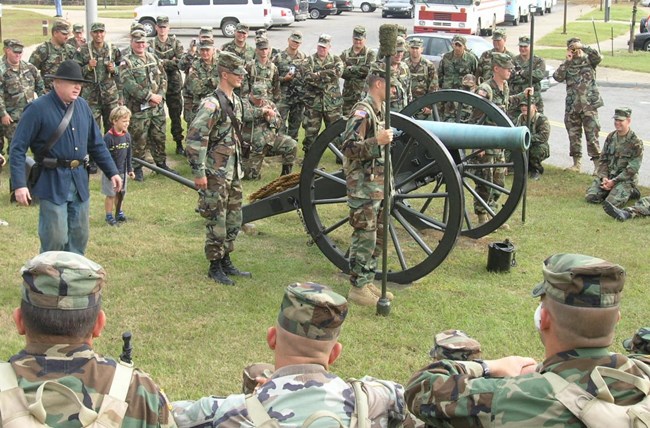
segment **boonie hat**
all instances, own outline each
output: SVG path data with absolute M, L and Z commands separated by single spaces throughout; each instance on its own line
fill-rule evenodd
M 621 108 L 616 108 L 615 111 L 613 118 L 619 120 L 623 120 L 627 119 L 631 117 L 632 111 L 630 108 L 624 107 L 619 107 Z
M 100 22 L 96 22 L 91 25 L 91 32 L 101 31 L 105 31 L 105 24 Z
M 169 25 L 169 17 L 167 16 L 158 16 L 156 19 L 156 25 L 160 27 L 168 27 Z
M 642 354 L 646 355 L 650 355 L 650 327 L 641 327 L 635 334 L 632 338 L 626 339 L 623 341 L 623 345 L 626 350 L 632 353 Z
M 63 34 L 69 34 L 70 30 L 70 24 L 67 22 L 63 20 L 54 20 L 52 26 L 52 30 L 61 32 Z
M 543 263 L 542 269 L 544 280 L 533 289 L 532 296 L 537 297 L 544 295 L 560 303 L 570 306 L 588 308 L 609 308 L 618 306 L 625 281 L 625 270 L 619 265 L 594 257 L 578 254 L 556 254 L 546 259 Z
M 329 47 L 331 43 L 331 36 L 328 34 L 321 34 L 319 37 L 318 42 L 318 46 L 325 47 Z
M 481 357 L 481 346 L 479 342 L 460 330 L 455 330 L 446 330 L 434 336 L 434 346 L 430 351 L 430 356 L 436 360 L 449 359 L 459 361 L 467 361 L 479 358 Z
M 51 251 L 42 253 L 25 263 L 21 270 L 23 280 L 22 287 L 22 299 L 36 307 L 47 309 L 74 310 L 85 309 L 97 306 L 100 302 L 101 294 L 106 278 L 106 272 L 100 265 L 78 254 L 61 251 Z
M 238 56 L 230 52 L 224 51 L 219 53 L 218 62 L 218 66 L 222 67 L 234 74 L 241 75 L 246 75 L 247 73 L 244 67 L 244 61 Z
M 283 329 L 293 334 L 315 340 L 327 341 L 337 338 L 340 332 L 341 326 L 347 315 L 348 309 L 348 303 L 346 299 L 326 286 L 314 283 L 295 283 L 286 287 L 277 320 L 278 325 Z
M 366 37 L 367 32 L 365 27 L 363 26 L 355 26 L 353 30 L 353 38 L 356 39 L 365 39 Z
M 502 53 L 494 52 L 492 54 L 492 64 L 496 65 L 503 68 L 510 69 L 514 68 L 514 64 L 512 62 L 510 55 Z
M 42 77 L 46 78 L 57 79 L 86 83 L 94 83 L 90 81 L 83 78 L 81 67 L 76 61 L 72 60 L 66 60 L 61 63 L 58 68 L 55 74 L 47 74 Z
M 14 53 L 22 53 L 24 48 L 24 46 L 19 40 L 15 39 L 5 39 L 3 42 L 5 48 L 11 49 Z
M 503 29 L 496 29 L 493 31 L 492 38 L 494 40 L 502 40 L 506 38 L 506 31 Z
M 530 46 L 530 37 L 528 36 L 521 36 L 520 38 L 519 36 L 519 41 L 518 46 L 524 47 L 529 46 Z
M 289 37 L 289 39 L 294 41 L 302 43 L 302 34 L 300 31 L 296 30 L 294 30 Z

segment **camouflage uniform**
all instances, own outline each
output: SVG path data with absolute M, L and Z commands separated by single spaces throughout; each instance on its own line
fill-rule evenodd
M 200 58 L 195 61 L 188 72 L 185 82 L 185 98 L 192 101 L 191 105 L 186 105 L 184 113 L 188 126 L 192 122 L 203 98 L 209 96 L 219 86 L 219 76 L 217 66 L 217 59 L 214 55 L 209 63 Z M 206 42 L 202 42 L 200 49 L 209 49 L 213 47 L 212 40 Z
M 481 56 L 478 60 L 478 63 L 476 71 L 476 76 L 479 82 L 486 82 L 491 79 L 493 75 L 492 64 L 492 53 L 500 53 L 508 55 L 512 59 L 516 56 L 511 52 L 506 49 L 502 52 L 497 52 L 496 49 L 490 49 L 490 50 L 483 52 Z
M 241 143 L 233 129 L 233 125 L 228 115 L 221 108 L 217 96 L 213 94 L 203 99 L 194 119 L 187 131 L 186 148 L 186 155 L 195 178 L 207 177 L 208 188 L 201 193 L 199 201 L 199 212 L 205 219 L 206 234 L 205 249 L 206 258 L 211 261 L 221 260 L 234 250 L 234 243 L 242 223 L 242 187 L 240 181 L 242 176 L 241 159 Z M 249 102 L 244 103 L 235 93 L 231 100 L 224 94 L 232 109 L 236 119 L 241 123 L 243 118 L 250 118 L 253 112 Z M 235 57 L 221 53 L 219 59 L 219 66 L 226 59 Z M 236 67 L 237 73 L 245 73 L 242 66 Z
M 596 68 L 603 58 L 597 50 L 584 46 L 582 56 L 575 57 L 570 60 L 565 60 L 558 68 L 553 75 L 554 79 L 559 82 L 566 82 L 565 116 L 564 121 L 568 134 L 570 146 L 570 156 L 578 158 L 582 157 L 582 148 L 581 143 L 583 128 L 587 143 L 587 153 L 594 160 L 600 156 L 600 146 L 598 140 L 598 136 L 601 128 L 597 109 L 605 105 L 600 95 L 596 81 Z
M 373 281 L 377 265 L 377 259 L 381 253 L 383 232 L 382 211 L 381 205 L 384 197 L 384 176 L 383 151 L 376 141 L 376 134 L 383 129 L 385 113 L 383 105 L 376 111 L 372 97 L 368 95 L 363 101 L 355 105 L 348 120 L 343 137 L 342 152 L 345 157 L 344 163 L 349 211 L 349 222 L 353 229 L 349 254 L 350 280 L 354 286 L 361 288 Z
M 453 51 L 444 54 L 438 66 L 438 77 L 440 89 L 462 89 L 462 79 L 467 74 L 475 74 L 478 66 L 478 60 L 475 54 L 466 50 L 461 57 L 455 57 Z M 456 122 L 456 106 L 451 102 L 445 103 L 443 118 L 446 121 Z M 452 43 L 461 43 L 466 46 L 466 41 L 465 37 L 457 35 L 452 39 Z
M 530 172 L 536 171 L 541 174 L 545 171 L 542 162 L 550 156 L 550 148 L 548 143 L 551 129 L 550 124 L 546 116 L 538 111 L 530 117 L 530 125 L 531 140 L 530 147 L 528 151 L 529 167 Z M 527 114 L 521 114 L 517 119 L 516 126 L 527 126 Z
M 236 55 L 242 59 L 246 62 L 252 61 L 255 57 L 255 49 L 247 44 L 243 48 L 236 45 L 234 40 L 221 46 L 221 51 L 230 52 Z
M 645 355 L 650 355 L 650 327 L 642 327 L 636 332 L 632 338 L 627 339 L 623 341 L 623 345 L 626 350 L 632 353 L 640 354 Z
M 342 99 L 339 82 L 343 69 L 343 64 L 338 56 L 329 53 L 322 61 L 316 53 L 309 57 L 304 70 L 305 93 L 304 97 L 305 103 L 304 117 L 302 125 L 305 132 L 303 143 L 303 151 L 307 152 L 319 134 L 323 120 L 326 127 L 337 121 L 341 117 Z M 320 36 L 318 45 L 325 44 L 329 46 L 331 39 Z
M 73 37 L 71 37 L 65 42 L 74 48 L 77 53 L 79 52 L 81 48 L 87 44 L 87 41 L 85 37 L 82 37 L 78 40 L 76 37 L 77 34 L 84 34 L 84 26 L 81 24 L 73 24 Z
M 627 203 L 638 182 L 638 172 L 640 168 L 643 155 L 643 141 L 630 129 L 624 137 L 619 137 L 616 131 L 611 132 L 607 137 L 600 157 L 595 179 L 586 192 L 585 199 L 592 203 L 602 203 L 604 199 L 619 209 Z M 614 187 L 608 191 L 600 187 L 603 177 L 615 181 Z M 617 118 L 621 109 L 616 109 Z
M 37 390 L 45 380 L 62 384 L 74 392 L 83 405 L 98 412 L 101 406 L 109 401 L 104 397 L 109 393 L 118 361 L 99 355 L 89 345 L 81 342 L 70 344 L 50 341 L 30 341 L 22 351 L 10 358 L 11 365 L 17 377 L 19 387 L 23 390 L 28 404 L 34 403 Z M 79 255 L 67 252 L 50 251 L 41 254 L 26 263 L 22 270 L 23 281 L 22 300 L 36 311 L 43 309 L 62 312 L 72 309 L 87 309 L 102 303 L 100 298 L 107 274 L 101 266 Z M 134 369 L 124 401 L 128 403 L 123 419 L 116 415 L 119 411 L 113 406 L 103 415 L 109 423 L 126 428 L 142 428 L 153 427 L 170 428 L 176 426 L 170 411 L 167 397 L 147 374 L 138 369 Z M 47 426 L 66 427 L 79 427 L 79 407 L 70 401 L 63 399 L 59 392 L 44 388 L 43 402 L 49 412 L 45 421 Z M 9 422 L 6 418 L 20 416 L 1 414 L 0 421 Z M 36 421 L 28 412 L 24 412 L 31 418 Z
M 21 60 L 16 69 L 12 68 L 5 57 L 0 64 L 0 118 L 8 114 L 13 121 L 7 126 L 1 126 L 6 138 L 10 143 L 23 111 L 26 106 L 37 97 L 44 94 L 44 82 L 38 70 L 31 64 Z M 9 45 L 5 42 L 6 48 L 23 50 L 23 46 L 16 40 L 12 39 L 8 39 Z M 3 141 L 0 141 L 0 151 L 3 151 Z
M 166 138 L 166 118 L 163 103 L 153 107 L 149 106 L 148 100 L 153 93 L 165 97 L 167 86 L 167 77 L 162 65 L 154 55 L 145 51 L 144 58 L 138 56 L 131 52 L 123 57 L 119 69 L 119 73 L 123 88 L 125 104 L 132 112 L 131 121 L 129 128 L 133 143 L 133 157 L 143 159 L 148 144 L 156 164 L 166 164 L 165 142 Z M 136 174 L 142 168 L 135 167 Z
M 281 98 L 279 73 L 277 66 L 271 61 L 270 53 L 266 63 L 262 65 L 257 56 L 252 60 L 246 63 L 245 68 L 248 74 L 244 79 L 241 90 L 241 98 L 248 96 L 252 89 L 253 85 L 258 82 L 266 84 L 267 92 L 273 101 L 277 101 Z M 269 45 L 266 39 L 256 41 L 256 48 L 260 49 L 264 48 L 268 49 Z
M 304 102 L 303 98 L 304 94 L 303 70 L 303 66 L 307 59 L 307 55 L 301 51 L 297 51 L 293 58 L 289 53 L 287 48 L 274 56 L 273 61 L 277 67 L 280 78 L 280 86 L 281 96 L 277 106 L 283 120 L 282 132 L 286 132 L 292 139 L 297 140 L 300 127 L 303 120 Z M 302 34 L 298 32 L 293 32 L 290 37 L 294 40 L 302 42 Z M 295 68 L 294 78 L 287 80 L 283 79 L 289 72 L 291 67 Z
M 297 142 L 287 135 L 283 134 L 280 130 L 282 126 L 282 119 L 276 105 L 267 98 L 267 88 L 264 83 L 258 83 L 253 86 L 252 94 L 257 98 L 262 100 L 262 104 L 255 107 L 262 108 L 270 108 L 275 112 L 275 116 L 270 119 L 262 117 L 244 122 L 242 132 L 244 139 L 251 142 L 251 150 L 250 157 L 244 160 L 244 178 L 255 179 L 261 179 L 261 170 L 264 158 L 268 156 L 282 156 L 282 175 L 290 173 L 295 160 L 297 149 Z
M 201 42 L 202 41 L 208 39 L 214 42 L 213 36 L 212 27 L 201 27 L 199 34 L 199 39 L 194 39 L 191 41 L 190 48 L 182 54 L 178 64 L 179 68 L 182 72 L 187 74 L 194 61 L 200 59 L 198 52 Z M 217 51 L 214 53 L 218 53 L 219 49 L 214 49 Z M 191 49 L 196 46 L 195 50 Z
M 439 333 L 434 336 L 434 345 L 431 349 L 429 354 L 433 360 L 439 360 L 448 359 L 458 361 L 470 361 L 481 357 L 481 346 L 479 342 L 469 336 L 464 332 L 460 330 L 446 330 Z
M 341 420 L 342 426 L 351 426 L 351 416 L 356 414 L 356 400 L 363 400 L 363 395 L 357 398 L 351 385 L 319 364 L 290 364 L 277 368 L 264 385 L 256 388 L 252 396 L 259 401 L 268 417 L 274 419 L 283 427 L 301 427 L 309 417 L 318 411 L 326 409 Z M 277 320 L 277 328 L 298 336 L 302 339 L 316 342 L 336 340 L 341 326 L 348 312 L 348 301 L 324 285 L 309 283 L 296 283 L 287 287 Z M 262 425 L 247 406 L 245 394 L 236 394 L 226 397 L 204 397 L 197 401 L 173 402 L 174 416 L 180 427 L 202 426 L 243 427 L 254 427 Z M 401 426 L 407 414 L 403 399 L 403 387 L 397 383 L 366 376 L 359 380 L 367 398 L 369 426 L 373 428 Z M 333 426 L 330 418 L 329 425 L 323 424 L 324 420 L 317 421 L 314 426 Z
M 183 130 L 181 120 L 183 101 L 181 92 L 182 90 L 183 82 L 179 67 L 179 62 L 184 50 L 182 45 L 175 35 L 169 35 L 166 41 L 161 41 L 157 36 L 149 41 L 150 46 L 162 65 L 166 74 L 167 86 L 165 94 L 165 101 L 168 110 L 171 123 L 171 133 L 177 145 L 181 144 L 183 140 Z
M 117 65 L 121 62 L 121 52 L 110 44 L 105 42 L 101 48 L 97 48 L 92 41 L 85 45 L 76 53 L 75 58 L 82 68 L 84 78 L 95 83 L 85 83 L 81 96 L 87 100 L 97 124 L 101 127 L 103 123 L 104 132 L 108 132 L 112 125 L 109 118 L 111 111 L 118 106 L 121 90 L 118 85 Z M 97 60 L 97 66 L 92 68 L 88 65 L 91 59 Z M 107 67 L 110 62 L 115 66 L 114 71 L 110 72 Z M 98 26 L 96 22 L 92 28 L 103 30 L 104 25 Z
M 509 80 L 510 87 L 513 93 L 519 93 L 524 91 L 529 85 L 531 74 L 529 71 L 530 59 L 524 59 L 520 54 L 513 57 L 514 70 Z M 544 104 L 541 95 L 541 80 L 544 78 L 546 69 L 545 61 L 541 58 L 537 56 L 533 56 L 532 73 L 532 86 L 534 89 L 534 93 L 531 99 L 536 105 L 538 112 L 543 113 Z M 508 113 L 510 118 L 516 118 L 519 113 L 516 105 L 512 105 Z M 519 46 L 530 46 L 529 37 L 523 35 L 519 40 Z
M 342 112 L 343 115 L 348 115 L 355 104 L 362 99 L 368 73 L 371 64 L 376 61 L 376 53 L 367 46 L 364 46 L 357 54 L 352 46 L 341 53 L 340 58 L 344 66 L 341 77 L 345 80 L 342 92 L 343 101 Z M 364 27 L 356 26 L 353 32 L 353 38 L 357 38 L 366 39 L 366 31 Z
M 622 211 L 621 216 L 622 217 L 618 217 L 614 214 L 609 214 L 621 221 L 636 217 L 646 217 L 650 216 L 650 197 L 645 197 L 640 199 L 636 202 L 634 206 L 626 207 L 618 211 Z
M 66 60 L 73 59 L 76 52 L 75 48 L 65 42 L 61 47 L 56 45 L 50 41 L 46 41 L 36 47 L 29 59 L 29 63 L 33 64 L 39 71 L 44 79 L 46 75 L 54 75 L 60 64 Z M 69 31 L 69 25 L 63 21 L 54 21 L 52 31 Z M 48 80 L 45 83 L 46 92 L 52 90 L 53 86 L 52 80 Z
M 437 91 L 439 88 L 438 78 L 435 64 L 422 56 L 416 64 L 410 55 L 404 62 L 409 69 L 411 80 L 411 87 L 412 99 L 416 99 L 424 95 Z M 418 38 L 409 40 L 409 47 L 422 47 L 422 41 Z M 426 115 L 419 111 L 413 116 L 418 119 L 425 119 L 431 116 Z
M 586 426 L 561 402 L 562 396 L 552 383 L 556 375 L 580 388 L 593 396 L 610 392 L 616 405 L 625 406 L 636 404 L 646 395 L 628 382 L 609 382 L 599 391 L 590 376 L 597 366 L 604 366 L 648 380 L 649 376 L 631 360 L 638 359 L 639 364 L 650 364 L 648 358 L 630 357 L 609 352 L 605 346 L 570 349 L 548 356 L 534 373 L 511 377 L 489 377 L 480 362 L 442 360 L 433 363 L 415 373 L 406 387 L 406 398 L 409 409 L 429 426 L 436 427 L 466 426 L 479 427 L 505 426 L 510 427 L 582 427 Z M 556 310 L 566 311 L 568 317 L 575 314 L 582 320 L 585 309 L 610 314 L 618 309 L 625 273 L 621 267 L 599 259 L 573 254 L 558 254 L 544 261 L 544 281 L 533 290 L 533 296 L 538 297 L 545 294 L 545 301 L 551 299 L 557 303 Z M 582 342 L 594 339 L 585 337 Z

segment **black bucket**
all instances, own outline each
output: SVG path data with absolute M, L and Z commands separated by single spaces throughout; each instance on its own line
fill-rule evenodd
M 488 253 L 487 270 L 490 272 L 509 272 L 511 267 L 516 266 L 516 260 L 515 256 L 516 250 L 513 244 L 507 239 L 503 242 L 490 243 L 488 246 Z

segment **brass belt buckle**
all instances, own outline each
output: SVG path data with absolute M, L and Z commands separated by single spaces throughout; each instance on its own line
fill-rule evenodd
M 80 161 L 75 159 L 75 160 L 70 161 L 70 168 L 72 169 L 76 168 L 80 165 Z

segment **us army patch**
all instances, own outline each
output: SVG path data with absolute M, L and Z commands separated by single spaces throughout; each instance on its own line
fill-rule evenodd
M 216 105 L 214 102 L 207 100 L 209 101 L 205 101 L 203 105 L 204 107 L 205 108 L 211 111 L 213 111 L 216 109 Z
M 366 111 L 362 110 L 356 110 L 353 115 L 362 118 L 366 117 L 369 114 Z

